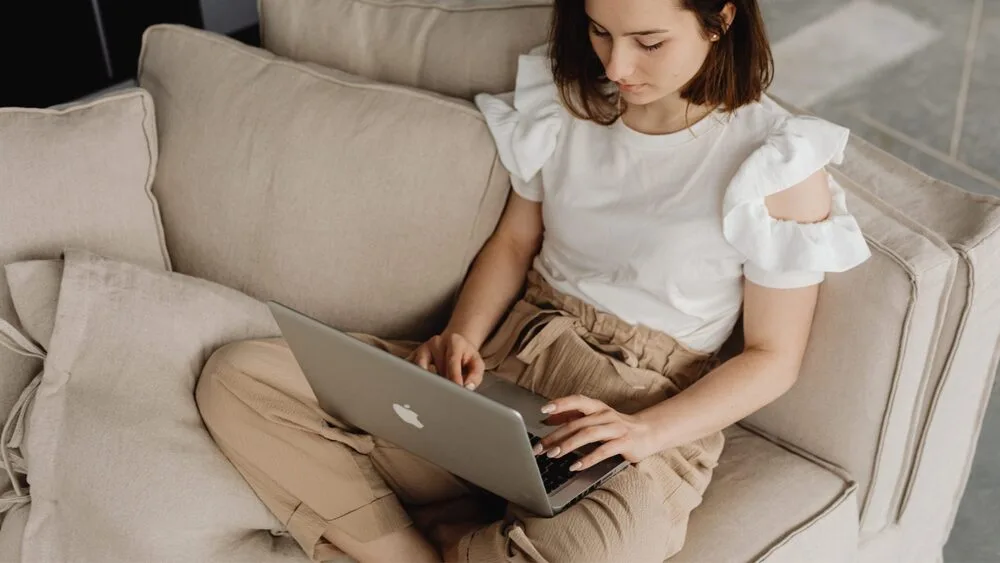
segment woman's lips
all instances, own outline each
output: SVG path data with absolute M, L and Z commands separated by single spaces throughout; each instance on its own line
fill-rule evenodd
M 645 84 L 623 84 L 619 83 L 619 87 L 622 91 L 630 93 L 634 93 L 639 91 L 645 87 Z

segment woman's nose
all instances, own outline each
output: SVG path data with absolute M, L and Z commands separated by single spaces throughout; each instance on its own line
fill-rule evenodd
M 605 69 L 608 79 L 616 82 L 620 82 L 632 75 L 634 72 L 634 66 L 626 49 L 621 47 L 613 47 Z

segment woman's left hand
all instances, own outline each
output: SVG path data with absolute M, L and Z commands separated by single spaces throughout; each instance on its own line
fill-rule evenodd
M 620 455 L 630 462 L 636 463 L 657 452 L 652 426 L 639 414 L 631 415 L 620 413 L 601 401 L 580 395 L 574 395 L 550 401 L 541 411 L 550 415 L 548 421 L 570 420 L 541 440 L 534 450 L 536 455 L 546 453 L 551 457 L 559 458 L 587 444 L 598 442 L 604 443 L 571 466 L 572 471 L 581 471 L 615 455 Z

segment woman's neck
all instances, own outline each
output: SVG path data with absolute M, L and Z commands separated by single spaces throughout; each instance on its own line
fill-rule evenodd
M 705 106 L 694 105 L 678 96 L 668 96 L 649 104 L 643 105 L 627 105 L 622 118 L 631 129 L 647 134 L 653 135 L 674 133 L 690 127 L 711 113 L 714 108 Z

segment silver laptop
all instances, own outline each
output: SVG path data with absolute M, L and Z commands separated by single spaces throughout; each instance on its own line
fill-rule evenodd
M 544 424 L 546 416 L 539 411 L 547 399 L 488 373 L 474 392 L 274 301 L 267 302 L 282 333 L 323 409 L 344 423 L 395 444 L 488 491 L 541 516 L 553 516 L 579 500 L 629 464 L 618 455 L 581 472 L 570 472 L 569 465 L 597 446 L 593 445 L 556 460 L 532 454 L 533 444 L 558 427 Z

